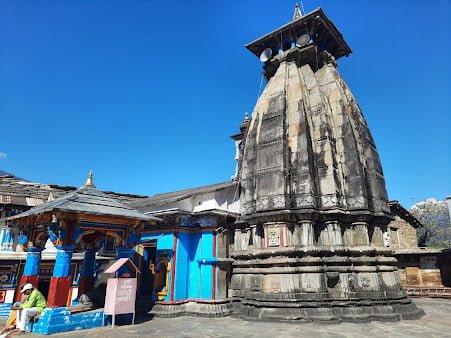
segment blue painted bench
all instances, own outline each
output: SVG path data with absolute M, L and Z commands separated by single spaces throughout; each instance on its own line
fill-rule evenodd
M 0 306 L 0 317 L 8 317 L 10 312 L 10 308 L 12 304 L 13 303 L 1 303 Z
M 86 329 L 89 329 L 102 326 L 103 316 L 104 312 L 103 309 L 94 310 L 87 312 L 72 314 L 67 307 L 62 307 L 60 308 L 46 308 L 39 317 L 32 327 L 32 332 L 39 334 L 49 334 Z

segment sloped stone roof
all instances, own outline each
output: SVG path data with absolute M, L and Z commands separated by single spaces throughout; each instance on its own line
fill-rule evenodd
M 76 187 L 68 186 L 62 186 L 50 184 L 44 184 L 33 182 L 29 182 L 11 175 L 0 176 L 0 203 L 7 204 L 11 204 L 29 206 L 35 206 L 40 205 L 49 200 L 49 195 L 52 194 L 52 199 L 56 199 L 69 193 L 76 190 Z M 109 191 L 105 191 L 104 193 L 123 203 L 130 203 L 142 199 L 147 198 L 147 196 L 128 194 L 123 194 Z
M 394 200 L 390 200 L 389 203 L 390 209 L 393 216 L 398 216 L 407 222 L 415 228 L 423 227 L 422 223 L 411 213 L 401 205 L 398 201 Z
M 138 207 L 149 206 L 153 206 L 162 204 L 166 203 L 175 202 L 189 198 L 199 194 L 217 191 L 225 188 L 233 186 L 237 184 L 237 182 L 229 181 L 231 182 L 224 182 L 216 184 L 188 189 L 154 195 L 144 199 L 136 200 L 130 204 L 133 206 Z
M 42 204 L 20 214 L 7 218 L 7 220 L 13 220 L 36 215 L 43 214 L 47 212 L 56 211 L 80 213 L 99 215 L 104 215 L 123 218 L 140 219 L 145 220 L 162 221 L 159 218 L 142 214 L 130 206 L 120 202 L 110 195 L 100 191 L 93 187 L 83 186 L 78 189 L 67 194 L 55 200 Z

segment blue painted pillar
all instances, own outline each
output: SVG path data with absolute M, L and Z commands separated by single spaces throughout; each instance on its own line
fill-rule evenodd
M 23 276 L 37 276 L 39 273 L 39 269 L 41 257 L 41 249 L 33 247 L 28 249 L 27 250 L 27 254 L 26 261 L 24 269 Z
M 0 251 L 8 251 L 6 246 L 7 240 L 6 235 L 7 237 L 7 227 L 5 227 L 1 230 L 0 235 Z
M 67 305 L 72 285 L 71 264 L 71 259 L 73 254 L 74 246 L 72 245 L 63 245 L 61 246 L 57 246 L 58 251 L 57 251 L 55 264 L 52 277 L 50 283 L 48 298 L 48 307 L 62 307 Z
M 201 299 L 211 299 L 212 292 L 213 286 L 212 284 L 213 280 L 212 276 L 213 276 L 212 260 L 213 254 L 213 232 L 207 231 L 202 233 L 201 246 L 202 255 L 200 269 L 201 267 L 201 284 L 202 282 L 201 291 Z
M 57 248 L 58 250 L 56 255 L 56 259 L 53 272 L 53 277 L 66 277 L 70 276 L 71 273 L 70 268 L 71 260 L 73 253 L 74 247 L 72 246 L 66 245 L 68 246 L 58 246 Z
M 132 260 L 133 260 L 134 252 L 133 248 L 131 248 L 124 246 L 120 246 L 118 247 L 117 248 L 117 259 L 124 258 L 128 258 Z M 117 271 L 118 276 L 120 276 L 123 274 L 128 272 L 127 268 L 123 266 Z
M 90 277 L 94 276 L 95 271 L 95 267 L 96 259 L 95 261 L 96 250 L 94 249 L 88 249 L 84 251 L 83 268 L 80 274 L 80 276 L 85 277 Z
M 14 240 L 14 234 L 13 230 L 9 227 L 5 226 L 1 232 L 0 241 L 0 251 L 15 251 L 13 250 Z
M 24 269 L 23 274 L 20 281 L 19 286 L 22 286 L 27 283 L 31 283 L 34 287 L 38 287 L 39 277 L 38 278 L 41 255 L 41 249 L 34 247 L 29 247 L 27 250 L 27 254 L 26 261 Z M 16 300 L 20 300 L 19 295 L 16 295 Z
M 80 273 L 80 278 L 78 284 L 79 288 L 78 289 L 78 294 L 79 296 L 93 289 L 95 282 L 95 275 L 94 277 L 95 272 L 96 258 L 95 260 L 96 250 L 94 249 L 85 249 L 82 270 Z

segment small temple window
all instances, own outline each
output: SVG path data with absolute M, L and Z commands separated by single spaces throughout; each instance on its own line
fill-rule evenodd
M 106 254 L 114 254 L 115 252 L 115 238 L 111 236 L 107 235 L 105 240 L 103 253 Z

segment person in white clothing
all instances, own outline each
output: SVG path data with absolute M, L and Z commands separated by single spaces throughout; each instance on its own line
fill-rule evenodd
M 19 332 L 16 333 L 20 334 L 24 334 L 26 329 L 27 324 L 29 323 L 31 318 L 36 316 L 42 312 L 46 306 L 46 302 L 45 298 L 39 290 L 35 289 L 31 283 L 27 283 L 22 287 L 21 292 L 28 296 L 27 301 L 17 306 L 11 307 L 12 310 L 18 310 L 17 319 Z

